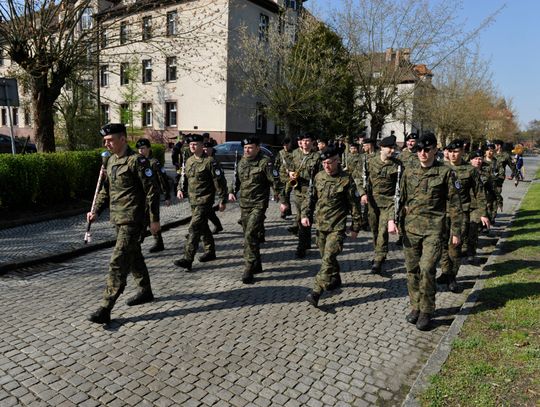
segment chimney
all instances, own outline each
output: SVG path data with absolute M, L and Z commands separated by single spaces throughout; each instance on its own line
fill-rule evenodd
M 402 51 L 403 56 L 403 60 L 409 62 L 410 62 L 410 56 L 411 52 L 410 48 L 404 48 Z
M 385 60 L 386 62 L 390 62 L 392 57 L 393 52 L 393 48 L 387 48 L 386 51 L 385 56 Z
M 395 66 L 397 69 L 400 65 L 401 51 L 401 50 L 397 49 L 399 50 L 396 50 L 395 62 Z

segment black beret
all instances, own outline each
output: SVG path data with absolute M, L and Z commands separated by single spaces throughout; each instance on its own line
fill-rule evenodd
M 437 145 L 437 140 L 434 134 L 432 133 L 424 133 L 418 140 L 418 144 L 417 142 L 418 149 L 436 147 Z
M 405 141 L 407 141 L 411 139 L 413 139 L 417 140 L 418 138 L 418 134 L 413 132 L 414 133 L 407 134 L 405 138 Z
M 374 139 L 372 139 L 368 136 L 367 136 L 363 138 L 362 141 L 363 144 L 375 144 L 376 142 L 376 140 Z
M 393 135 L 392 135 L 382 139 L 380 142 L 380 147 L 392 147 L 396 146 L 396 137 Z
M 482 157 L 484 156 L 484 151 L 482 149 L 479 149 L 472 151 L 469 156 L 469 159 L 472 160 L 473 158 Z
M 446 146 L 446 149 L 450 150 L 459 149 L 463 148 L 463 144 L 464 144 L 462 140 L 457 139 L 452 141 Z
M 205 141 L 203 144 L 204 147 L 213 147 L 218 144 L 217 143 L 214 139 L 210 139 L 209 141 Z
M 489 149 L 493 149 L 495 148 L 495 144 L 490 142 L 489 141 L 486 145 L 487 148 Z
M 354 147 L 359 148 L 360 146 L 360 144 L 356 141 L 352 141 L 354 142 L 350 143 L 350 148 L 351 146 Z
M 330 145 L 330 146 L 323 148 L 320 154 L 320 157 L 322 161 L 326 160 L 339 154 L 339 152 L 338 148 L 333 145 Z
M 282 141 L 282 145 L 290 144 L 292 141 L 293 140 L 289 137 L 285 137 Z
M 305 134 L 298 136 L 298 140 L 308 139 L 315 140 L 315 137 L 312 135 L 308 133 L 305 133 Z
M 503 145 L 504 143 L 503 141 L 499 139 L 495 139 L 494 141 L 493 139 L 493 144 L 496 145 Z
M 121 123 L 109 123 L 105 125 L 100 129 L 100 134 L 104 137 L 111 134 L 116 134 L 120 133 L 127 134 L 125 125 Z
M 248 144 L 253 144 L 258 145 L 260 144 L 260 140 L 258 137 L 254 136 L 249 136 L 251 137 L 247 137 L 241 140 L 241 143 L 242 147 Z
M 203 142 L 203 136 L 199 134 L 191 134 L 189 137 L 189 142 Z
M 144 146 L 148 147 L 149 149 L 151 146 L 151 144 L 149 140 L 145 138 L 140 138 L 136 143 L 136 148 L 138 149 Z

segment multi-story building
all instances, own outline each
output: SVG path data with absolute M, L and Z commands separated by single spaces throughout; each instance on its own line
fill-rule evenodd
M 277 142 L 278 128 L 265 117 L 259 100 L 242 92 L 239 83 L 242 79 L 235 65 L 239 52 L 241 32 L 249 32 L 265 42 L 270 24 L 280 24 L 293 27 L 303 2 L 292 0 L 142 0 L 126 0 L 114 1 L 96 0 L 92 6 L 84 9 L 79 29 L 98 30 L 96 45 L 98 60 L 92 76 L 103 123 L 121 121 L 148 134 L 158 132 L 171 139 L 180 133 L 207 132 L 219 142 L 238 139 L 249 134 L 259 134 L 268 142 Z M 16 135 L 31 133 L 30 109 L 26 108 L 23 113 L 19 109 L 14 111 Z M 0 130 L 8 124 L 5 108 L 0 117 Z

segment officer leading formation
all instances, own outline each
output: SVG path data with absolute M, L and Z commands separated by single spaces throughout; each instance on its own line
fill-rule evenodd
M 410 306 L 406 319 L 420 330 L 429 330 L 436 307 L 435 298 L 437 283 L 446 285 L 451 292 L 458 293 L 462 291 L 456 279 L 463 255 L 469 264 L 474 264 L 480 231 L 489 229 L 502 205 L 501 189 L 507 165 L 515 173 L 515 165 L 509 155 L 501 150 L 502 141 L 497 140 L 467 154 L 470 162 L 465 161 L 464 142 L 456 139 L 444 148 L 444 156 L 438 149 L 435 134 L 406 134 L 404 149 L 398 153 L 395 135 L 381 139 L 379 143 L 367 136 L 354 138 L 351 143 L 319 137 L 316 144 L 313 135 L 303 134 L 296 140 L 286 138 L 275 162 L 262 154 L 259 137 L 246 137 L 241 142 L 243 153 L 236 163 L 231 184 L 227 189 L 224 171 L 213 156 L 214 141 L 208 135 L 184 134 L 184 140 L 174 146 L 172 156 L 178 173 L 174 185 L 178 200 L 189 199 L 191 218 L 182 257 L 173 263 L 178 267 L 190 272 L 201 240 L 204 250 L 198 261 L 205 263 L 217 259 L 215 242 L 207 220 L 215 223 L 214 234 L 224 230 L 213 208 L 217 198 L 219 211 L 225 210 L 227 201 L 238 202 L 243 236 L 244 271 L 240 280 L 245 284 L 254 284 L 256 274 L 264 272 L 260 244 L 266 240 L 264 223 L 272 191 L 284 220 L 291 214 L 290 197 L 295 198 L 296 218 L 289 230 L 298 236 L 297 258 L 305 258 L 312 241 L 312 227 L 316 227 L 316 241 L 321 257 L 321 265 L 306 301 L 317 308 L 323 292 L 337 289 L 342 285 L 338 255 L 342 252 L 347 229 L 347 218 L 351 219 L 350 236 L 354 239 L 360 230 L 371 230 L 373 239 L 372 273 L 381 273 L 388 253 L 388 234 L 398 234 L 403 246 Z M 101 128 L 104 144 L 111 154 L 103 163 L 105 176 L 92 211 L 87 214 L 89 224 L 108 206 L 117 234 L 102 304 L 89 318 L 94 323 L 108 323 L 111 319 L 111 310 L 127 284 L 127 275 L 132 272 L 138 292 L 126 302 L 130 306 L 146 303 L 154 299 L 147 268 L 140 248 L 148 225 L 155 240 L 150 252 L 162 251 L 164 247 L 159 220 L 159 198 L 164 193 L 166 206 L 170 204 L 170 185 L 164 170 L 151 153 L 151 142 L 143 137 L 136 143 L 139 155 L 128 146 L 125 125 L 112 123 Z M 436 279 L 438 261 L 443 273 Z

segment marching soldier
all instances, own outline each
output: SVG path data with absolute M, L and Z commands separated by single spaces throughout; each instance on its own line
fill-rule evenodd
M 110 218 L 116 229 L 116 244 L 110 260 L 108 277 L 102 305 L 88 317 L 91 322 L 103 324 L 110 322 L 112 309 L 125 288 L 128 273 L 132 273 L 138 288 L 136 295 L 127 300 L 126 305 L 133 306 L 149 302 L 154 299 L 147 267 L 141 252 L 140 238 L 145 226 L 146 210 L 149 212 L 151 233 L 155 235 L 160 231 L 159 216 L 159 186 L 148 159 L 136 153 L 128 146 L 125 125 L 118 123 L 111 123 L 102 127 L 100 131 L 106 147 L 112 154 L 104 166 L 106 170 L 106 179 L 99 193 L 96 203 L 96 214 L 91 212 L 87 213 L 87 222 L 93 222 L 109 203 L 110 211 Z
M 411 312 L 407 315 L 406 320 L 415 325 L 420 330 L 428 330 L 435 307 L 436 285 L 435 281 L 436 267 L 441 252 L 442 232 L 446 216 L 452 220 L 451 227 L 452 244 L 457 246 L 460 242 L 462 215 L 459 193 L 456 187 L 457 179 L 451 168 L 435 160 L 437 149 L 437 141 L 433 133 L 426 133 L 419 138 L 417 146 L 417 154 L 420 165 L 405 167 L 401 183 L 401 207 L 404 218 L 403 240 L 408 289 L 411 306 Z M 388 226 L 390 233 L 396 233 L 397 229 L 391 221 Z
M 404 166 L 408 166 L 415 163 L 418 164 L 418 158 L 415 151 L 415 147 L 418 139 L 418 134 L 413 132 L 414 133 L 407 134 L 405 138 L 405 146 L 400 153 L 399 158 L 401 162 L 402 162 Z
M 169 178 L 166 173 L 165 169 L 156 158 L 152 157 L 151 143 L 147 138 L 142 138 L 137 141 L 136 146 L 140 154 L 149 160 L 151 168 L 157 178 L 160 189 L 160 193 L 164 194 L 165 203 L 168 207 L 171 202 L 171 195 Z M 153 235 L 155 242 L 153 246 L 149 250 L 150 253 L 159 252 L 164 250 L 164 245 L 161 230 L 155 235 Z
M 373 236 L 373 242 L 375 250 L 375 255 L 372 261 L 372 267 L 371 271 L 374 273 L 380 273 L 388 252 L 388 223 L 390 220 L 394 221 L 395 210 L 394 197 L 397 182 L 401 164 L 399 160 L 393 157 L 394 150 L 396 147 L 396 136 L 389 136 L 381 140 L 379 154 L 372 157 L 367 161 L 367 189 L 362 186 L 358 187 L 361 198 L 361 203 L 365 205 L 369 205 L 368 216 L 369 223 Z
M 474 204 L 480 212 L 480 219 L 482 224 L 488 228 L 490 227 L 489 220 L 486 213 L 486 204 L 485 195 L 479 172 L 473 167 L 464 161 L 462 157 L 464 153 L 462 140 L 454 140 L 447 147 L 449 160 L 447 164 L 454 172 L 457 178 L 457 187 L 461 201 L 463 215 L 461 221 L 462 222 L 461 229 L 462 233 L 460 239 L 461 243 L 457 245 L 452 244 L 449 233 L 453 228 L 451 224 L 452 218 L 448 217 L 446 223 L 446 234 L 443 241 L 441 263 L 440 261 L 442 274 L 437 279 L 437 283 L 443 284 L 447 284 L 449 290 L 454 293 L 459 293 L 463 291 L 457 282 L 456 278 L 461 262 L 461 251 L 467 252 L 469 243 L 468 240 L 468 232 L 470 221 L 471 212 Z
M 279 195 L 282 200 L 280 209 L 283 214 L 286 208 L 278 171 L 273 167 L 273 163 L 260 152 L 260 140 L 256 137 L 248 137 L 241 141 L 244 153 L 238 164 L 237 176 L 229 190 L 229 200 L 233 201 L 237 200 L 235 192 L 240 191 L 241 222 L 244 234 L 244 252 L 245 268 L 242 278 L 243 284 L 253 284 L 255 274 L 262 272 L 262 265 L 260 251 L 261 236 L 264 236 L 264 220 L 270 196 L 270 186 L 274 191 L 275 195 Z
M 495 185 L 495 179 L 492 174 L 492 167 L 483 163 L 484 154 L 483 150 L 480 149 L 470 152 L 470 164 L 480 172 L 480 181 L 483 187 L 486 200 L 486 204 L 485 209 L 481 206 L 481 202 L 476 199 L 471 202 L 471 211 L 468 237 L 467 260 L 468 264 L 473 264 L 475 259 L 478 242 L 478 237 L 483 225 L 481 217 L 485 214 L 489 220 L 492 216 L 491 212 L 496 202 Z
M 189 145 L 190 150 L 193 155 L 186 160 L 186 172 L 188 188 L 188 193 L 192 216 L 184 249 L 184 256 L 173 263 L 177 266 L 183 268 L 187 271 L 191 271 L 193 262 L 200 240 L 202 239 L 204 250 L 204 254 L 199 257 L 199 261 L 208 262 L 216 259 L 214 239 L 208 225 L 208 220 L 212 211 L 216 193 L 219 198 L 219 211 L 225 210 L 227 199 L 226 181 L 222 169 L 214 158 L 206 155 L 203 148 L 203 137 L 199 135 L 192 135 Z M 184 199 L 184 193 L 179 187 L 177 195 L 180 200 Z
M 483 166 L 488 166 L 491 170 L 490 172 L 493 179 L 493 192 L 495 196 L 495 201 L 490 203 L 488 200 L 488 210 L 490 217 L 490 222 L 492 225 L 495 224 L 495 219 L 497 214 L 498 206 L 498 202 L 502 202 L 502 197 L 499 197 L 501 191 L 498 187 L 499 166 L 495 157 L 495 145 L 491 143 L 487 143 L 487 148 L 484 154 Z
M 290 195 L 292 191 L 289 182 L 289 168 L 291 167 L 292 155 L 294 148 L 292 139 L 288 137 L 285 137 L 282 142 L 283 148 L 279 152 L 274 164 L 276 169 L 279 173 L 281 182 L 284 186 L 284 196 L 285 202 L 290 202 Z M 287 209 L 281 213 L 281 218 L 285 219 L 292 214 L 290 206 L 287 206 Z
M 293 190 L 294 198 L 297 211 L 296 217 L 296 221 L 298 228 L 298 246 L 295 254 L 297 258 L 304 258 L 307 250 L 311 247 L 311 226 L 304 226 L 301 222 L 300 214 L 302 206 L 308 197 L 308 189 L 309 185 L 316 173 L 320 171 L 321 167 L 320 160 L 320 153 L 313 151 L 313 136 L 306 134 L 299 137 L 299 148 L 294 151 L 292 155 L 291 166 L 289 173 L 289 183 Z
M 502 190 L 503 184 L 506 177 L 506 167 L 508 166 L 511 170 L 513 175 L 515 171 L 515 165 L 509 153 L 503 150 L 504 141 L 500 140 L 494 140 L 493 143 L 495 146 L 495 152 L 494 157 L 496 158 L 498 167 L 498 175 L 496 180 L 497 196 L 497 202 L 498 210 L 502 211 L 503 207 L 503 203 Z
M 208 138 L 208 140 L 203 142 L 203 149 L 205 154 L 209 157 L 215 157 L 215 152 L 214 147 L 218 143 L 212 138 Z M 212 231 L 213 234 L 217 234 L 222 231 L 223 231 L 223 227 L 221 222 L 215 211 L 212 211 L 210 214 L 209 221 L 214 225 L 214 229 Z M 205 134 L 209 134 L 207 133 L 203 133 L 203 138 Z
M 340 269 L 337 257 L 343 249 L 343 242 L 345 235 L 347 217 L 350 212 L 352 218 L 351 237 L 355 239 L 360 229 L 360 216 L 359 195 L 352 177 L 340 168 L 339 151 L 333 145 L 322 150 L 321 157 L 323 169 L 315 177 L 312 198 L 304 201 L 301 210 L 301 221 L 304 227 L 311 227 L 313 220 L 317 225 L 317 242 L 322 258 L 320 270 L 316 277 L 313 289 L 306 299 L 309 303 L 316 307 L 323 291 L 332 290 L 341 287 Z M 315 202 L 315 209 L 313 217 L 313 206 Z

